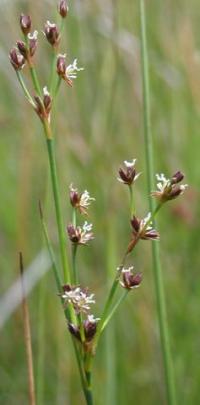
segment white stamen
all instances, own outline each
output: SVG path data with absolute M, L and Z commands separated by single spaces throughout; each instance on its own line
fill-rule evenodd
M 32 34 L 30 32 L 28 35 L 28 39 L 33 40 L 37 40 L 38 35 L 38 31 L 35 30 Z
M 127 168 L 129 168 L 134 167 L 137 159 L 133 159 L 132 161 L 126 161 L 125 159 L 124 163 Z

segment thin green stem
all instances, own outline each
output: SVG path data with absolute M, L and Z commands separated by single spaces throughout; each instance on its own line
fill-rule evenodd
M 61 293 L 62 285 L 58 269 L 56 263 L 54 254 L 53 250 L 48 233 L 47 227 L 46 225 L 42 211 L 41 204 L 39 203 L 40 216 L 41 220 L 42 227 L 45 240 L 48 250 L 51 261 L 55 279 L 58 291 L 59 293 L 60 291 Z
M 59 242 L 61 254 L 61 258 L 63 267 L 64 282 L 70 284 L 71 280 L 68 261 L 67 256 L 66 237 L 63 224 L 61 210 L 60 196 L 59 189 L 56 164 L 55 158 L 54 141 L 52 138 L 48 138 L 47 141 L 47 147 L 48 151 L 49 161 L 51 176 L 53 192 L 55 205 L 56 215 L 58 230 Z
M 77 269 L 76 262 L 77 250 L 77 246 L 76 244 L 72 244 L 72 262 L 73 278 L 73 282 L 76 286 L 78 283 L 78 278 Z
M 124 300 L 127 297 L 129 290 L 126 289 L 123 293 L 119 298 L 114 306 L 108 315 L 106 319 L 105 319 L 103 324 L 101 328 L 101 334 L 105 328 L 115 313 L 119 306 Z
M 135 213 L 134 201 L 133 194 L 133 190 L 132 185 L 129 186 L 130 198 L 130 211 L 131 219 Z
M 171 356 L 169 337 L 169 331 L 167 321 L 166 305 L 165 298 L 164 285 L 159 253 L 159 244 L 155 243 L 152 243 L 153 266 L 155 287 L 157 309 L 160 333 L 162 351 L 165 373 L 165 381 L 168 400 L 169 405 L 176 405 L 176 398 L 174 374 Z M 145 154 L 146 158 L 147 178 L 147 185 L 149 196 L 149 203 L 150 211 L 152 212 L 154 207 L 154 203 L 150 196 L 150 192 L 153 190 L 154 184 L 154 175 L 153 152 L 151 128 L 150 109 L 150 88 L 149 83 L 148 60 L 146 33 L 145 8 L 144 0 L 139 0 L 140 6 L 141 43 L 142 77 L 143 75 L 143 95 L 144 117 Z M 155 219 L 154 221 L 153 220 L 155 226 Z
M 42 96 L 42 92 L 41 87 L 39 83 L 39 82 L 36 71 L 34 66 L 30 65 L 29 67 L 32 80 L 34 88 L 36 92 L 39 96 Z
M 29 92 L 25 84 L 21 74 L 19 71 L 16 71 L 16 74 L 20 84 L 25 95 L 25 96 L 33 107 L 35 107 L 35 105 L 34 101 Z

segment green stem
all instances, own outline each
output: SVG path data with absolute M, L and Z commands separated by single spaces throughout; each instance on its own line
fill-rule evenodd
M 129 290 L 126 289 L 122 295 L 120 297 L 108 315 L 104 321 L 103 325 L 102 325 L 100 333 L 102 333 L 105 328 L 115 313 L 119 306 L 124 300 L 127 297 Z
M 135 213 L 134 201 L 133 194 L 133 189 L 131 185 L 129 186 L 130 198 L 130 211 L 131 219 Z
M 37 75 L 36 71 L 34 67 L 34 66 L 29 65 L 31 66 L 28 67 L 30 68 L 30 72 L 34 88 L 37 94 L 42 97 L 42 93 L 41 89 Z
M 155 243 L 152 243 L 153 266 L 155 287 L 157 309 L 160 333 L 161 343 L 165 374 L 165 381 L 168 400 L 168 405 L 176 405 L 176 398 L 174 373 L 171 356 L 169 337 L 169 333 L 167 321 L 166 304 L 162 271 L 160 263 L 159 248 L 159 244 Z M 150 91 L 149 84 L 148 61 L 146 34 L 145 7 L 144 0 L 139 0 L 140 4 L 140 14 L 141 36 L 141 56 L 142 64 L 143 86 L 144 123 L 145 150 L 147 173 L 147 178 L 149 198 L 149 203 L 150 211 L 152 212 L 154 207 L 154 203 L 150 196 L 150 192 L 153 190 L 154 184 L 153 175 L 154 177 L 153 153 L 151 127 L 150 110 Z M 155 226 L 155 219 L 154 221 L 153 220 Z
M 40 203 L 39 202 L 40 215 L 43 231 L 44 236 L 45 240 L 48 250 L 51 261 L 55 279 L 58 291 L 60 293 L 62 289 L 62 284 L 60 278 L 59 271 L 58 271 L 55 259 L 53 250 L 48 233 L 47 227 L 44 219 Z
M 19 71 L 16 71 L 16 74 L 20 84 L 25 95 L 25 96 L 33 107 L 35 108 L 35 104 L 33 99 L 30 94 L 25 84 L 21 74 Z
M 59 243 L 60 247 L 62 264 L 63 266 L 64 282 L 70 284 L 71 282 L 69 267 L 67 256 L 66 237 L 62 220 L 61 207 L 59 190 L 57 174 L 57 171 L 55 159 L 54 140 L 51 138 L 47 138 L 47 147 L 48 151 L 49 161 L 51 176 L 53 192 L 55 205 L 57 223 L 58 229 Z

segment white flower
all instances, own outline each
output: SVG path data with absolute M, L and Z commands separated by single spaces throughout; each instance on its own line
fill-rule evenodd
M 38 35 L 38 31 L 35 30 L 32 34 L 30 32 L 28 35 L 28 39 L 31 40 L 37 40 Z
M 94 318 L 94 315 L 92 314 L 90 315 L 88 315 L 87 320 L 91 323 L 96 323 L 102 318 Z
M 74 308 L 79 314 L 80 312 L 87 313 L 90 309 L 90 304 L 91 304 L 95 303 L 94 296 L 94 294 L 86 295 L 88 294 L 79 287 L 74 288 L 76 289 L 72 289 L 68 291 L 66 291 L 62 294 L 62 298 L 64 299 L 65 304 L 71 303 L 74 307 Z
M 43 95 L 46 96 L 50 96 L 50 93 L 49 93 L 46 85 L 43 89 Z
M 163 173 L 159 174 L 156 174 L 156 177 L 158 181 L 157 186 L 158 190 L 161 192 L 163 192 L 166 188 L 170 186 L 170 179 L 167 179 Z
M 88 207 L 90 205 L 91 201 L 95 201 L 95 198 L 91 197 L 90 196 L 89 192 L 86 190 L 81 194 L 80 201 L 79 205 L 84 208 Z
M 71 79 L 76 79 L 77 77 L 77 72 L 84 70 L 84 68 L 78 68 L 77 65 L 77 59 L 74 59 L 73 63 L 67 66 L 65 74 L 66 74 L 66 78 Z

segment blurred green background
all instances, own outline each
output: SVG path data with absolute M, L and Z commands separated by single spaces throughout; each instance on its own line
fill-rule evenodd
M 125 159 L 137 158 L 137 166 L 142 175 L 135 185 L 135 197 L 138 216 L 144 216 L 148 209 L 146 190 L 146 174 L 144 154 L 140 48 L 139 1 L 117 0 L 75 0 L 70 2 L 70 11 L 66 23 L 61 50 L 67 53 L 69 64 L 76 57 L 85 70 L 81 72 L 72 89 L 62 83 L 57 105 L 55 128 L 63 211 L 66 225 L 70 220 L 71 212 L 68 197 L 68 187 L 72 183 L 81 190 L 87 189 L 96 200 L 92 205 L 89 219 L 94 225 L 95 238 L 90 247 L 79 249 L 78 264 L 82 283 L 96 293 L 95 316 L 100 314 L 111 277 L 119 263 L 130 236 L 128 190 L 116 180 L 118 168 Z M 160 242 L 178 400 L 183 405 L 195 405 L 199 403 L 200 376 L 199 275 L 199 183 L 200 137 L 199 121 L 200 113 L 200 9 L 198 0 L 161 0 L 147 1 L 147 31 L 150 65 L 152 121 L 154 144 L 155 170 L 169 176 L 179 169 L 185 173 L 189 188 L 183 197 L 166 205 L 159 215 Z M 1 97 L 0 110 L 1 135 L 0 140 L 0 178 L 1 200 L 0 209 L 1 283 L 0 290 L 3 295 L 18 276 L 18 251 L 22 250 L 26 265 L 32 262 L 44 246 L 38 211 L 38 199 L 43 202 L 50 233 L 56 249 L 57 241 L 54 210 L 48 174 L 48 165 L 45 141 L 40 123 L 23 96 L 8 58 L 9 50 L 21 35 L 18 22 L 20 13 L 31 13 L 34 29 L 39 30 L 39 46 L 36 59 L 42 85 L 47 85 L 50 76 L 51 50 L 42 33 L 45 20 L 55 21 L 58 17 L 56 13 L 57 1 L 13 1 L 0 1 L 1 25 L 0 65 L 1 69 L 0 90 Z M 150 243 L 142 242 L 129 262 L 145 275 L 141 287 L 132 293 L 114 318 L 101 341 L 95 363 L 93 380 L 95 404 L 127 405 L 132 404 L 142 405 L 165 404 L 165 391 L 155 303 Z M 50 270 L 40 281 L 29 296 L 35 374 L 39 404 L 84 404 L 72 346 L 56 292 L 53 276 Z M 21 308 L 17 309 L 1 329 L 0 364 L 0 405 L 28 404 L 27 370 L 25 354 Z M 31 85 L 25 68 L 26 81 Z

